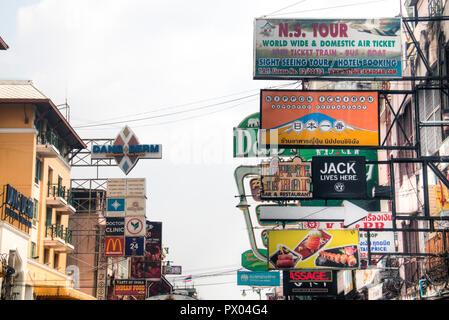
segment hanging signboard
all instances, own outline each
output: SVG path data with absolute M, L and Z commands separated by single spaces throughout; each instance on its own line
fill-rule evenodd
M 274 200 L 278 199 L 292 200 L 312 197 L 311 188 L 311 162 L 304 162 L 298 157 L 293 158 L 291 161 L 281 161 L 278 157 L 274 157 L 270 162 L 261 164 L 261 173 L 262 187 L 260 199 L 264 200 Z
M 144 237 L 130 237 L 126 236 L 125 239 L 125 256 L 143 256 L 144 254 Z
M 146 210 L 146 200 L 144 196 L 140 197 L 127 197 L 125 200 L 125 212 L 126 216 L 145 216 Z
M 266 261 L 262 261 L 255 256 L 253 251 L 252 250 L 248 250 L 244 252 L 243 251 L 241 258 L 241 266 L 251 271 L 267 271 L 267 265 Z M 267 250 L 265 249 L 259 249 L 259 251 L 262 255 L 266 257 L 267 255 Z
M 134 132 L 126 125 L 119 133 L 112 145 L 93 145 L 91 152 L 91 159 L 107 159 L 114 158 L 119 168 L 127 175 L 132 169 L 140 158 L 147 159 L 162 159 L 162 146 L 159 144 L 140 144 Z
M 297 270 L 283 271 L 283 282 L 284 296 L 337 296 L 337 281 L 336 270 L 318 270 L 310 269 L 311 270 L 304 269 L 302 270 Z
M 182 266 L 178 266 L 164 265 L 166 266 L 162 266 L 162 274 L 167 275 L 181 275 L 182 273 Z
M 124 237 L 122 236 L 106 236 L 105 238 L 104 255 L 107 256 L 124 256 L 125 252 L 124 250 L 125 248 Z
M 271 271 L 272 272 L 264 271 L 237 271 L 237 285 L 256 286 L 280 286 L 280 273 Z
M 125 232 L 125 236 L 134 237 L 144 237 L 146 232 L 145 227 L 145 217 L 127 217 L 124 219 L 125 229 L 124 227 Z
M 27 197 L 9 184 L 8 184 L 3 187 L 3 200 L 1 204 L 0 203 L 1 220 L 6 220 L 20 230 L 24 231 L 28 233 L 32 226 L 31 219 L 33 218 L 34 204 L 32 198 Z
M 161 261 L 162 255 L 162 222 L 151 222 L 147 220 L 146 223 L 145 248 L 143 257 L 135 257 L 131 259 L 132 266 L 131 271 L 131 278 L 145 278 L 150 280 L 159 281 L 162 273 L 162 265 Z
M 164 295 L 169 294 L 173 292 L 173 285 L 163 276 L 158 280 L 148 280 L 146 281 L 147 289 L 147 298 L 159 295 Z
M 321 157 L 316 156 L 312 158 L 312 175 L 313 199 L 367 199 L 366 182 L 366 164 L 365 157 L 358 156 L 336 157 L 321 156 Z
M 275 146 L 282 148 L 290 148 L 326 146 L 345 147 L 355 147 L 378 146 L 379 140 L 378 93 L 374 91 L 309 91 L 287 90 L 261 90 L 261 106 L 260 143 L 262 147 Z
M 312 161 L 312 157 L 317 156 L 342 157 L 353 156 L 361 156 L 365 157 L 366 161 L 373 161 L 371 162 L 378 161 L 377 150 L 342 149 L 300 149 L 300 157 L 305 161 Z M 366 164 L 366 181 L 367 197 L 371 196 L 373 187 L 379 184 L 378 179 L 378 164 Z M 376 199 L 362 200 L 353 200 L 351 202 L 364 209 L 370 211 L 380 211 L 380 200 Z M 312 199 L 310 200 L 301 200 L 300 202 L 302 206 L 322 206 L 326 205 L 333 206 L 337 206 L 341 205 L 342 200 L 330 200 L 328 199 L 324 200 Z
M 358 230 L 301 230 L 288 229 L 284 230 L 270 230 L 268 233 L 268 270 L 279 269 L 290 269 L 307 268 L 314 269 L 318 268 L 337 269 L 356 269 L 359 267 L 358 234 Z
M 140 280 L 120 279 L 116 279 L 114 282 L 114 294 L 117 295 L 128 295 L 137 296 L 141 295 L 145 296 L 146 292 L 145 280 Z
M 108 236 L 124 236 L 125 234 L 125 219 L 120 217 L 106 217 L 106 222 L 105 235 Z
M 125 198 L 108 198 L 106 199 L 107 205 L 106 217 L 124 217 L 125 213 Z
M 256 18 L 254 24 L 254 52 L 253 75 L 254 79 L 299 79 L 319 77 L 349 78 L 360 77 L 385 77 L 394 78 L 401 77 L 402 73 L 401 54 L 401 18 L 365 19 L 274 19 Z

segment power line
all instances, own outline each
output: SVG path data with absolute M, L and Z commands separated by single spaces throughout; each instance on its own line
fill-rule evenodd
M 294 6 L 303 2 L 308 1 L 306 0 L 301 0 L 303 1 L 299 1 L 293 4 L 288 6 L 275 11 L 267 15 L 264 16 L 267 16 L 272 15 L 278 12 Z
M 135 119 L 115 121 L 111 122 L 99 123 L 95 123 L 79 126 L 74 126 L 75 129 L 79 129 L 111 125 L 117 124 L 121 124 L 125 122 L 133 122 L 152 119 L 164 117 L 181 114 L 189 112 L 201 110 L 218 106 L 225 104 L 243 100 L 252 97 L 259 96 L 259 93 L 256 93 L 245 96 L 237 98 L 224 101 L 211 104 L 190 109 L 174 112 L 153 116 L 139 118 Z M 283 87 L 298 83 L 298 81 L 294 81 L 296 82 L 271 87 L 276 88 Z M 177 106 L 169 108 L 163 110 L 171 109 L 175 108 Z M 150 112 L 145 112 L 148 113 Z

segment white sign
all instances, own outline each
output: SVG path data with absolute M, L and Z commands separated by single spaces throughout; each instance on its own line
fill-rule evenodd
M 146 208 L 146 199 L 143 197 L 127 197 L 126 199 L 125 212 L 126 216 L 145 216 Z
M 383 284 L 381 283 L 377 285 L 368 289 L 368 300 L 378 300 L 382 298 L 383 296 Z
M 146 226 L 145 217 L 126 217 L 125 220 L 125 237 L 144 237 L 146 232 L 145 227 Z
M 368 215 L 368 211 L 365 210 L 348 201 L 344 200 L 342 207 L 312 207 L 290 206 L 281 207 L 279 206 L 265 206 L 260 208 L 260 220 L 263 221 L 337 221 L 342 221 L 345 228 L 364 218 Z

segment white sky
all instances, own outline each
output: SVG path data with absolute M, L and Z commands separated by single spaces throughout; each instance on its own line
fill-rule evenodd
M 259 0 L 194 0 L 190 1 L 174 0 L 159 1 L 135 0 L 0 0 L 0 35 L 11 48 L 0 53 L 0 79 L 29 79 L 56 104 L 62 104 L 67 99 L 70 106 L 70 122 L 82 138 L 114 138 L 125 123 L 131 127 L 142 143 L 163 145 L 163 160 L 141 160 L 127 177 L 145 177 L 147 181 L 147 219 L 163 222 L 163 247 L 169 247 L 168 261 L 182 266 L 184 275 L 192 274 L 200 299 L 259 299 L 258 295 L 250 292 L 243 298 L 240 291 L 249 287 L 236 286 L 236 274 L 195 279 L 195 275 L 233 270 L 240 268 L 241 253 L 251 248 L 241 211 L 235 207 L 238 202 L 233 173 L 237 165 L 259 163 L 255 160 L 233 159 L 232 129 L 247 116 L 259 110 L 258 90 L 293 81 L 252 80 L 253 34 L 253 18 L 278 12 L 271 17 L 316 18 L 363 18 L 392 17 L 399 14 L 399 0 L 369 1 L 365 0 L 279 0 L 275 1 Z M 125 177 L 119 168 L 99 169 L 100 177 Z M 72 178 L 95 177 L 96 171 L 72 170 Z M 76 128 L 94 122 L 104 123 L 117 121 L 124 123 L 98 127 Z M 136 118 L 150 118 L 142 121 L 128 121 Z M 180 111 L 184 113 L 162 116 Z M 222 102 L 241 99 L 230 103 Z M 326 10 L 315 9 L 334 7 Z

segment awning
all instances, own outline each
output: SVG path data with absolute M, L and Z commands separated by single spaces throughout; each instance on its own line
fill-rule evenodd
M 75 289 L 68 288 L 64 287 L 50 286 L 34 286 L 34 293 L 37 299 L 60 300 L 96 300 L 96 298 L 92 296 Z

